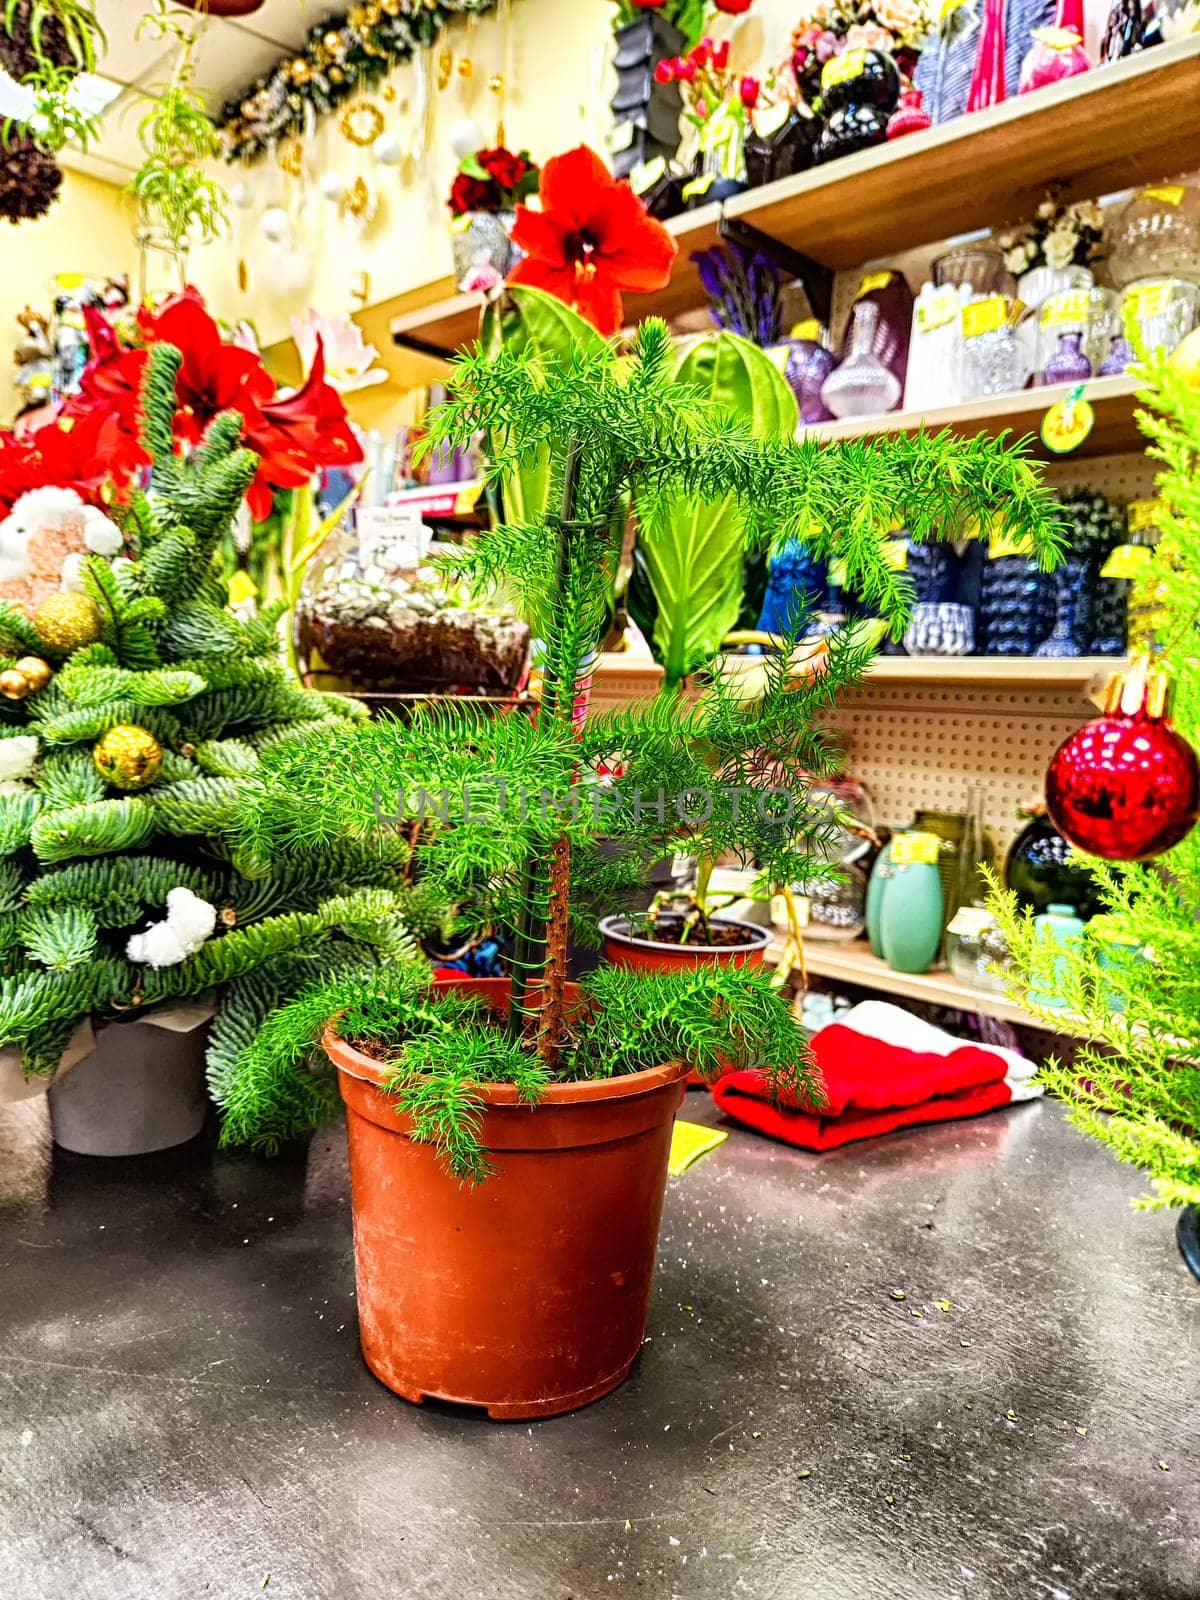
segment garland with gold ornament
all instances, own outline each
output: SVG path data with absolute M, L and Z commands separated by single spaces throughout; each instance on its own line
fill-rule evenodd
M 366 86 L 379 82 L 420 50 L 434 44 L 445 29 L 458 20 L 484 15 L 496 9 L 500 0 L 369 0 L 351 7 L 342 17 L 329 17 L 311 30 L 301 51 L 285 56 L 276 67 L 227 103 L 217 121 L 229 161 L 254 162 L 285 138 L 303 132 L 310 107 L 319 117 L 327 115 Z

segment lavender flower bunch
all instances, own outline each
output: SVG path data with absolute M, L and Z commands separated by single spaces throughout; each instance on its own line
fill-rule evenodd
M 718 246 L 691 254 L 704 290 L 710 302 L 710 311 L 716 327 L 738 334 L 763 347 L 778 343 L 782 332 L 782 270 L 763 254 L 749 251 L 737 245 Z

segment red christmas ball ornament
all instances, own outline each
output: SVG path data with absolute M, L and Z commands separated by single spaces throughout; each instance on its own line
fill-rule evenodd
M 1051 761 L 1046 780 L 1046 799 L 1051 818 L 1064 837 L 1079 850 L 1109 860 L 1148 860 L 1175 846 L 1188 834 L 1200 814 L 1200 766 L 1192 746 L 1172 727 L 1166 715 L 1166 678 L 1142 661 L 1112 683 L 1102 716 L 1086 724 L 1062 744 Z

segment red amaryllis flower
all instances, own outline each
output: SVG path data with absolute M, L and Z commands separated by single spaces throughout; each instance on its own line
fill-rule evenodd
M 718 11 L 728 15 L 741 15 L 747 13 L 751 8 L 754 0 L 713 0 Z
M 477 158 L 481 167 L 505 190 L 515 189 L 529 170 L 529 164 L 519 156 L 501 147 L 493 149 L 480 151 Z
M 262 520 L 270 512 L 272 488 L 296 488 L 308 482 L 317 467 L 347 467 L 362 461 L 362 450 L 350 426 L 340 395 L 325 380 L 325 364 L 322 340 L 318 337 L 312 368 L 303 385 L 288 397 L 263 403 L 258 421 L 248 418 L 244 443 L 261 456 L 259 470 L 247 494 L 247 504 L 255 520 Z
M 87 503 L 104 506 L 104 488 L 110 484 L 119 492 L 124 489 L 139 464 L 140 448 L 132 448 L 116 414 L 98 410 L 87 417 L 54 421 L 20 439 L 8 431 L 0 432 L 0 516 L 7 515 L 18 499 L 29 490 L 46 487 L 73 488 Z
M 541 213 L 519 205 L 512 238 L 527 254 L 511 274 L 509 282 L 539 287 L 569 304 L 605 335 L 617 332 L 623 323 L 622 291 L 649 292 L 663 287 L 669 280 L 677 246 L 667 230 L 650 216 L 627 184 L 617 182 L 592 149 L 582 146 L 547 162 L 540 177 Z
M 224 342 L 198 291 L 189 289 L 167 301 L 156 315 L 145 308 L 139 315 L 139 331 L 148 344 L 169 342 L 181 351 L 182 362 L 177 382 L 177 408 L 173 421 L 174 438 L 182 449 L 196 445 L 217 415 L 231 409 L 242 416 L 244 442 L 260 456 L 259 467 L 246 499 L 257 520 L 268 515 L 274 489 L 301 487 L 322 467 L 348 466 L 361 460 L 361 451 L 350 430 L 341 398 L 324 379 L 324 357 L 319 343 L 312 373 L 300 389 L 283 400 L 275 400 L 276 383 L 256 353 Z M 138 408 L 148 349 L 123 350 L 111 335 L 95 329 L 92 359 L 83 375 L 80 393 L 68 404 L 69 415 L 84 419 L 96 414 L 116 421 L 122 442 L 118 465 L 127 474 L 149 461 L 139 442 Z
M 460 215 L 473 211 L 496 209 L 498 198 L 491 183 L 461 173 L 454 179 L 448 204 L 453 214 Z

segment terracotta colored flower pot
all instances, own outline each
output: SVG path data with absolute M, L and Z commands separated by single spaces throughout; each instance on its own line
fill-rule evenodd
M 713 917 L 713 923 L 737 927 L 744 933 L 745 943 L 738 945 L 713 947 L 669 944 L 637 937 L 629 933 L 627 919 L 619 914 L 602 919 L 600 925 L 606 959 L 616 966 L 652 971 L 674 971 L 707 963 L 761 967 L 772 936 L 770 931 L 740 919 Z M 687 1079 L 687 1087 L 705 1087 L 705 1081 L 697 1072 L 691 1072 Z
M 640 1349 L 645 1330 L 674 1118 L 680 1103 L 684 1066 L 676 1062 L 621 1078 L 553 1084 L 537 1107 L 520 1103 L 513 1085 L 483 1085 L 482 1139 L 500 1170 L 479 1187 L 465 1186 L 448 1173 L 431 1146 L 410 1139 L 410 1122 L 379 1087 L 383 1068 L 328 1031 L 325 1040 L 347 1106 L 360 1337 L 366 1363 L 383 1383 L 411 1402 L 431 1397 L 484 1407 L 492 1418 L 517 1419 L 558 1414 L 598 1399 L 623 1381 Z M 507 979 L 439 979 L 437 984 L 479 994 L 501 1014 L 508 1009 Z
M 209 16 L 228 18 L 248 16 L 260 10 L 266 0 L 177 0 L 177 3 L 188 9 L 206 12 Z

